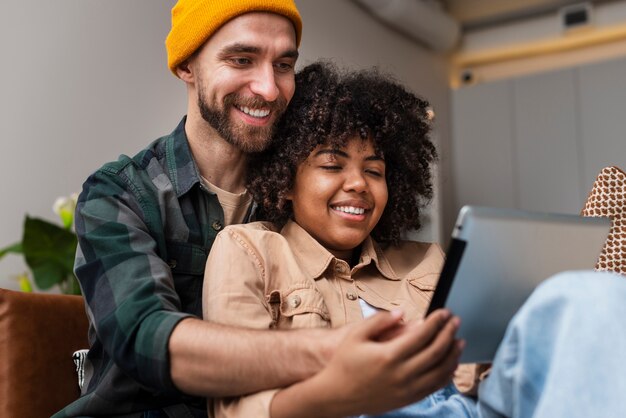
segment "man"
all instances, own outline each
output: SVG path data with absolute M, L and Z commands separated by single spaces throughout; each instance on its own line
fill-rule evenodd
M 245 222 L 254 218 L 254 207 L 243 186 L 246 153 L 262 150 L 269 144 L 273 127 L 294 93 L 294 71 L 303 24 L 293 0 L 180 0 L 172 11 L 172 29 L 166 41 L 169 69 L 187 85 L 188 113 L 173 133 L 157 140 L 133 158 L 125 157 L 104 166 L 86 180 L 77 206 L 76 227 L 79 242 L 76 271 L 86 301 L 90 324 L 90 348 L 83 395 L 57 415 L 62 416 L 122 416 L 127 417 L 206 416 L 204 397 L 237 395 L 290 384 L 310 377 L 325 367 L 358 372 L 354 379 L 364 385 L 383 380 L 390 385 L 377 396 L 358 400 L 358 385 L 354 390 L 354 414 L 386 410 L 415 401 L 445 384 L 452 375 L 462 345 L 453 339 L 459 321 L 442 311 L 420 324 L 401 324 L 401 313 L 381 314 L 351 329 L 281 332 L 232 329 L 200 320 L 203 272 L 206 259 L 216 234 L 227 224 Z M 356 351 L 362 354 L 356 358 L 345 354 Z

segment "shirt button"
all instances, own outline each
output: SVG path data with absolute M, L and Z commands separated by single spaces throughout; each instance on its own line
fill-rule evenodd
M 296 295 L 290 298 L 289 297 L 288 303 L 292 308 L 296 308 L 301 304 L 301 300 L 300 296 Z
M 220 231 L 223 227 L 222 223 L 219 221 L 214 221 L 212 224 L 212 228 L 216 231 Z
M 347 292 L 346 296 L 349 300 L 353 301 L 357 299 L 357 295 L 353 292 Z
M 339 273 L 346 273 L 346 269 L 345 265 L 341 263 L 337 263 L 335 266 L 335 271 Z

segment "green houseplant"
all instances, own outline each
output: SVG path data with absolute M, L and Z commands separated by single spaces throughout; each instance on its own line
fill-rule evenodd
M 22 254 L 31 272 L 33 281 L 40 290 L 47 290 L 58 284 L 62 292 L 68 294 L 81 294 L 73 269 L 77 240 L 73 227 L 74 211 L 76 205 L 77 195 L 58 198 L 53 205 L 53 211 L 59 215 L 62 225 L 60 226 L 43 219 L 25 216 L 22 237 L 21 241 L 0 249 L 0 259 L 9 254 Z M 27 291 L 33 290 L 27 273 L 18 276 L 22 290 Z

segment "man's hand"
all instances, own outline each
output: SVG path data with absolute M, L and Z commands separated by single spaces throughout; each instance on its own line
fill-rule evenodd
M 377 414 L 415 402 L 449 383 L 458 364 L 458 359 L 463 347 L 463 342 L 455 340 L 459 319 L 440 309 L 423 321 L 402 324 L 400 312 L 381 313 L 354 326 L 341 343 L 326 368 L 312 378 L 283 390 L 276 395 L 271 405 L 272 417 L 304 416 L 329 417 L 364 414 Z

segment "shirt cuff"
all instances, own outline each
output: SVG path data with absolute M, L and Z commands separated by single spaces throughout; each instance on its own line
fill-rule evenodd
M 148 374 L 143 381 L 152 382 L 153 387 L 163 388 L 166 393 L 177 394 L 181 394 L 180 390 L 174 385 L 171 375 L 169 348 L 169 340 L 174 329 L 181 320 L 194 316 L 186 313 L 167 311 L 157 311 L 145 318 L 141 326 L 141 330 L 137 336 L 137 340 L 135 349 L 137 357 L 137 362 L 138 370 L 141 370 Z
M 274 396 L 281 389 L 276 389 L 260 392 L 243 397 L 222 399 L 209 400 L 208 404 L 209 412 L 212 407 L 215 418 L 247 417 L 264 418 L 270 418 L 270 406 Z

